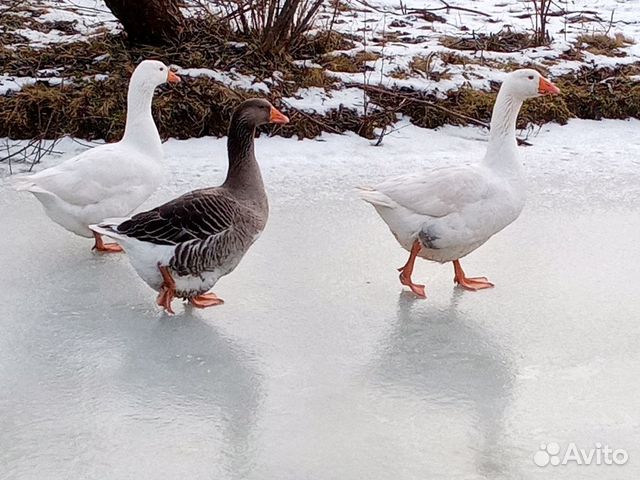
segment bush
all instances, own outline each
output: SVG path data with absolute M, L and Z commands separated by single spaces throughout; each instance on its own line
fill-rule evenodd
M 297 48 L 306 42 L 305 36 L 313 27 L 316 16 L 324 0 L 217 0 L 212 3 L 222 7 L 226 13 L 226 18 L 234 24 L 236 29 L 248 39 L 257 38 L 259 46 L 264 53 L 280 54 Z

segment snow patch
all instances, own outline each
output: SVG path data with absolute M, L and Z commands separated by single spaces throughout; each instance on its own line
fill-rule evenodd
M 263 82 L 256 81 L 256 77 L 252 75 L 245 75 L 238 72 L 233 69 L 228 72 L 204 68 L 186 68 L 176 67 L 177 73 L 181 75 L 193 77 L 203 77 L 210 78 L 217 82 L 221 83 L 230 87 L 249 91 L 253 91 L 266 94 L 270 92 L 269 87 Z

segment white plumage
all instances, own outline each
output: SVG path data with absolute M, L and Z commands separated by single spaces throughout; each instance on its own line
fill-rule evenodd
M 525 99 L 547 93 L 559 93 L 558 89 L 534 70 L 524 69 L 513 72 L 507 76 L 500 90 L 493 111 L 489 144 L 483 161 L 473 165 L 446 167 L 420 173 L 413 173 L 389 179 L 372 188 L 362 188 L 360 194 L 363 200 L 373 205 L 403 248 L 412 252 L 407 265 L 401 269 L 401 281 L 419 295 L 424 296 L 424 286 L 413 284 L 410 278 L 416 256 L 439 262 L 455 261 L 456 283 L 473 290 L 494 286 L 483 277 L 472 279 L 465 277 L 458 260 L 474 250 L 518 218 L 525 204 L 525 183 L 515 137 L 516 119 L 522 103 Z
M 66 229 L 80 236 L 91 237 L 95 234 L 87 226 L 105 218 L 128 215 L 151 195 L 161 183 L 165 174 L 161 141 L 151 114 L 151 105 L 154 89 L 163 82 L 180 80 L 163 63 L 156 61 L 143 61 L 134 71 L 129 86 L 127 120 L 124 137 L 119 142 L 98 146 L 60 164 L 33 175 L 19 178 L 16 183 L 16 189 L 32 192 L 42 204 L 47 214 L 52 220 Z

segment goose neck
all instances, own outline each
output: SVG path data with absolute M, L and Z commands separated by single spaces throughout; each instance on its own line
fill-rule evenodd
M 240 195 L 255 198 L 261 198 L 265 196 L 263 181 L 259 167 L 255 157 L 254 146 L 255 127 L 241 117 L 234 115 L 229 128 L 227 147 L 229 163 L 227 177 L 224 183 L 224 186 L 238 191 Z
M 498 94 L 492 114 L 488 146 L 484 161 L 485 164 L 495 169 L 510 170 L 515 170 L 519 173 L 521 166 L 518 157 L 516 134 L 516 123 L 518 114 L 523 103 L 521 100 L 509 93 L 501 90 Z
M 128 89 L 127 106 L 127 112 L 125 130 L 122 141 L 126 143 L 136 145 L 140 147 L 147 153 L 162 156 L 161 140 L 152 115 L 152 103 L 155 87 L 156 86 L 144 84 L 134 77 L 131 81 Z

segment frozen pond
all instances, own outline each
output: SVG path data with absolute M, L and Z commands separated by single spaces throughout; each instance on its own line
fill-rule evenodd
M 472 293 L 454 288 L 452 267 L 418 261 L 414 280 L 427 284 L 428 300 L 418 300 L 400 287 L 395 269 L 407 258 L 371 207 L 358 200 L 351 187 L 412 169 L 476 159 L 485 148 L 480 130 L 449 128 L 439 132 L 404 128 L 378 149 L 355 137 L 331 137 L 324 143 L 261 137 L 257 147 L 273 206 L 268 228 L 233 275 L 222 280 L 214 290 L 227 303 L 204 311 L 185 309 L 176 300 L 173 318 L 156 310 L 153 292 L 137 278 L 123 255 L 103 256 L 89 252 L 91 241 L 75 237 L 49 222 L 35 198 L 11 191 L 6 179 L 0 181 L 0 267 L 0 479 L 18 479 L 310 479 L 631 479 L 640 477 L 640 296 L 638 288 L 640 265 L 640 122 L 573 122 L 568 126 L 546 128 L 525 151 L 530 198 L 521 219 L 462 262 L 469 275 L 486 275 L 497 285 L 494 290 Z M 174 179 L 148 203 L 151 205 L 198 186 L 218 183 L 225 173 L 224 140 L 203 139 L 166 144 Z M 534 465 L 533 454 L 552 441 L 564 452 L 571 443 L 588 450 L 600 445 L 627 451 L 626 465 Z

